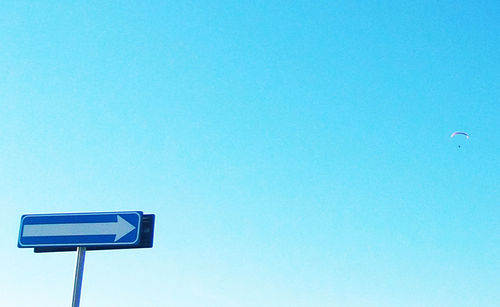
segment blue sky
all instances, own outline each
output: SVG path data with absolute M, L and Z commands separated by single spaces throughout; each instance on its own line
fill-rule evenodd
M 20 1 L 0 7 L 0 202 L 4 211 L 1 216 L 0 295 L 3 306 L 68 306 L 72 293 L 76 253 L 37 254 L 16 247 L 20 216 L 27 213 L 139 210 L 157 215 L 154 249 L 87 253 L 81 306 L 497 306 L 500 299 L 500 191 L 500 137 L 500 89 L 500 5 L 495 1 L 476 1 L 468 3 L 419 1 L 410 2 L 378 1 L 263 1 L 137 2 L 103 3 L 99 1 L 36 3 Z M 456 129 L 470 132 L 469 140 L 448 137 Z

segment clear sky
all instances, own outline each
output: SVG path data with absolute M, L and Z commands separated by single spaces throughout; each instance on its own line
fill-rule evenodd
M 500 293 L 500 3 L 496 1 L 263 1 L 13 1 L 0 4 L 0 208 L 0 302 L 2 306 L 70 306 L 77 253 L 36 254 L 16 246 L 21 214 L 38 213 L 137 210 L 156 214 L 155 245 L 153 249 L 87 252 L 81 306 L 215 306 L 499 306 Z M 470 132 L 470 140 L 449 137 L 456 129 Z

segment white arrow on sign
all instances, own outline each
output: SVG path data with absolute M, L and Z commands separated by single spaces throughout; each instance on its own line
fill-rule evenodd
M 117 215 L 117 222 L 89 223 L 74 223 L 52 224 L 40 224 L 24 225 L 22 236 L 25 237 L 34 237 L 57 236 L 66 236 L 89 235 L 115 235 L 115 242 L 137 228 L 124 219 L 119 215 Z

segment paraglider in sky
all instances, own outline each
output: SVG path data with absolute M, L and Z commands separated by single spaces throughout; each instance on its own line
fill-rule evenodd
M 466 137 L 466 139 L 469 139 L 469 134 L 465 132 L 457 131 L 453 132 L 450 136 L 452 138 L 453 138 L 458 135 L 462 135 Z M 458 145 L 459 148 L 461 148 L 461 145 Z

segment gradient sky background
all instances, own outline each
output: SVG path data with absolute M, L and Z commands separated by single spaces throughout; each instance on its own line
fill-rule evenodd
M 500 5 L 498 1 L 264 1 L 119 1 L 104 3 L 100 1 L 18 1 L 0 4 L 0 206 L 0 302 L 2 306 L 70 306 L 77 253 L 36 254 L 16 246 L 21 214 L 38 213 L 137 210 L 156 214 L 155 246 L 151 249 L 87 253 L 81 306 L 493 306 L 500 305 Z M 470 132 L 470 141 L 449 138 L 455 129 Z

